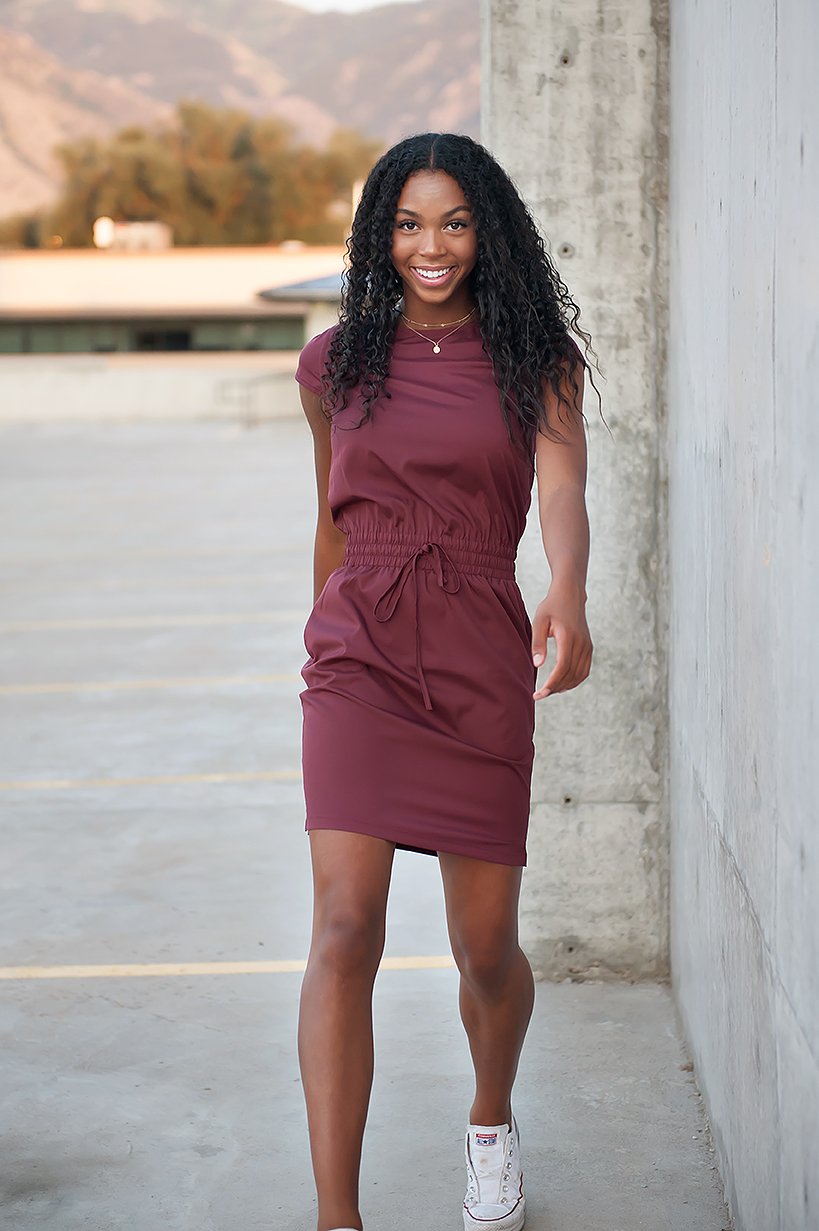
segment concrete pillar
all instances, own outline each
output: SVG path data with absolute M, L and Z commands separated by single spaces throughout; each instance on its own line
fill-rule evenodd
M 578 972 L 660 976 L 667 971 L 668 826 L 665 793 L 667 728 L 664 678 L 664 481 L 661 451 L 664 426 L 663 377 L 665 362 L 667 6 L 664 0 L 483 0 L 483 139 L 514 178 L 545 232 L 560 271 L 580 306 L 607 379 L 600 385 L 613 440 L 602 425 L 590 385 L 585 406 L 589 426 L 592 547 L 588 614 L 596 651 L 592 677 L 577 691 L 538 702 L 537 749 L 523 917 L 524 941 L 540 973 L 551 978 Z M 548 575 L 533 498 L 533 515 L 519 554 L 519 578 L 530 612 L 547 591 Z

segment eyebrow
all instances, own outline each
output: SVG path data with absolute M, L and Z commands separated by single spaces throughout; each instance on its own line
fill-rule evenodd
M 462 205 L 459 205 L 445 212 L 442 216 L 442 218 L 447 218 L 461 211 L 472 212 L 466 204 Z M 419 218 L 422 216 L 414 211 L 404 207 L 397 207 L 397 212 L 402 212 L 409 215 L 414 218 Z

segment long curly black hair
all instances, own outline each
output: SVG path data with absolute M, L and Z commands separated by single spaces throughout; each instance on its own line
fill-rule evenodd
M 538 430 L 554 439 L 565 439 L 548 419 L 544 401 L 544 379 L 555 392 L 558 419 L 562 420 L 561 405 L 570 416 L 579 412 L 577 369 L 591 367 L 570 335 L 569 328 L 582 337 L 587 351 L 596 359 L 588 334 L 578 326 L 579 309 L 553 264 L 533 218 L 509 176 L 483 146 L 464 134 L 424 133 L 401 140 L 380 157 L 365 182 L 348 241 L 339 323 L 328 350 L 322 400 L 328 419 L 347 404 L 349 391 L 361 385 L 363 414 L 357 426 L 371 418 L 373 404 L 382 396 L 390 397 L 388 375 L 391 348 L 404 288 L 390 256 L 397 203 L 407 178 L 417 171 L 444 171 L 459 184 L 473 213 L 479 257 L 470 277 L 484 349 L 491 359 L 506 428 L 513 439 L 511 415 L 519 427 L 518 440 L 530 453 Z

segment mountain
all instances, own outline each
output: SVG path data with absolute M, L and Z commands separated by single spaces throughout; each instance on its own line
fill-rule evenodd
M 56 145 L 80 135 L 102 136 L 131 122 L 150 124 L 166 115 L 169 107 L 119 80 L 86 70 L 72 72 L 26 37 L 0 29 L 0 61 L 4 67 L 0 86 L 0 213 L 5 215 L 37 207 L 53 199 L 58 178 L 58 166 L 52 152 Z
M 0 7 L 0 61 L 5 66 L 0 84 L 0 214 L 41 203 L 56 193 L 56 172 L 50 152 L 55 141 L 87 134 L 102 135 L 129 122 L 146 123 L 165 115 L 180 97 L 288 119 L 302 140 L 321 145 L 336 126 L 353 127 L 388 144 L 409 132 L 446 129 L 478 134 L 479 76 L 479 0 L 420 0 L 414 3 L 384 5 L 352 14 L 308 12 L 281 0 L 2 0 Z

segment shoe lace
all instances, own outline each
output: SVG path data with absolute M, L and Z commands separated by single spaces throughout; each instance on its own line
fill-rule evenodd
M 513 1182 L 515 1145 L 514 1135 L 511 1131 L 506 1140 L 500 1182 L 489 1204 L 509 1204 L 517 1198 L 511 1191 Z M 489 1180 L 494 1185 L 498 1184 L 497 1168 L 493 1167 L 481 1168 L 481 1158 L 475 1159 L 469 1149 L 470 1169 L 467 1191 L 467 1205 L 484 1203 L 481 1191 L 481 1182 Z

